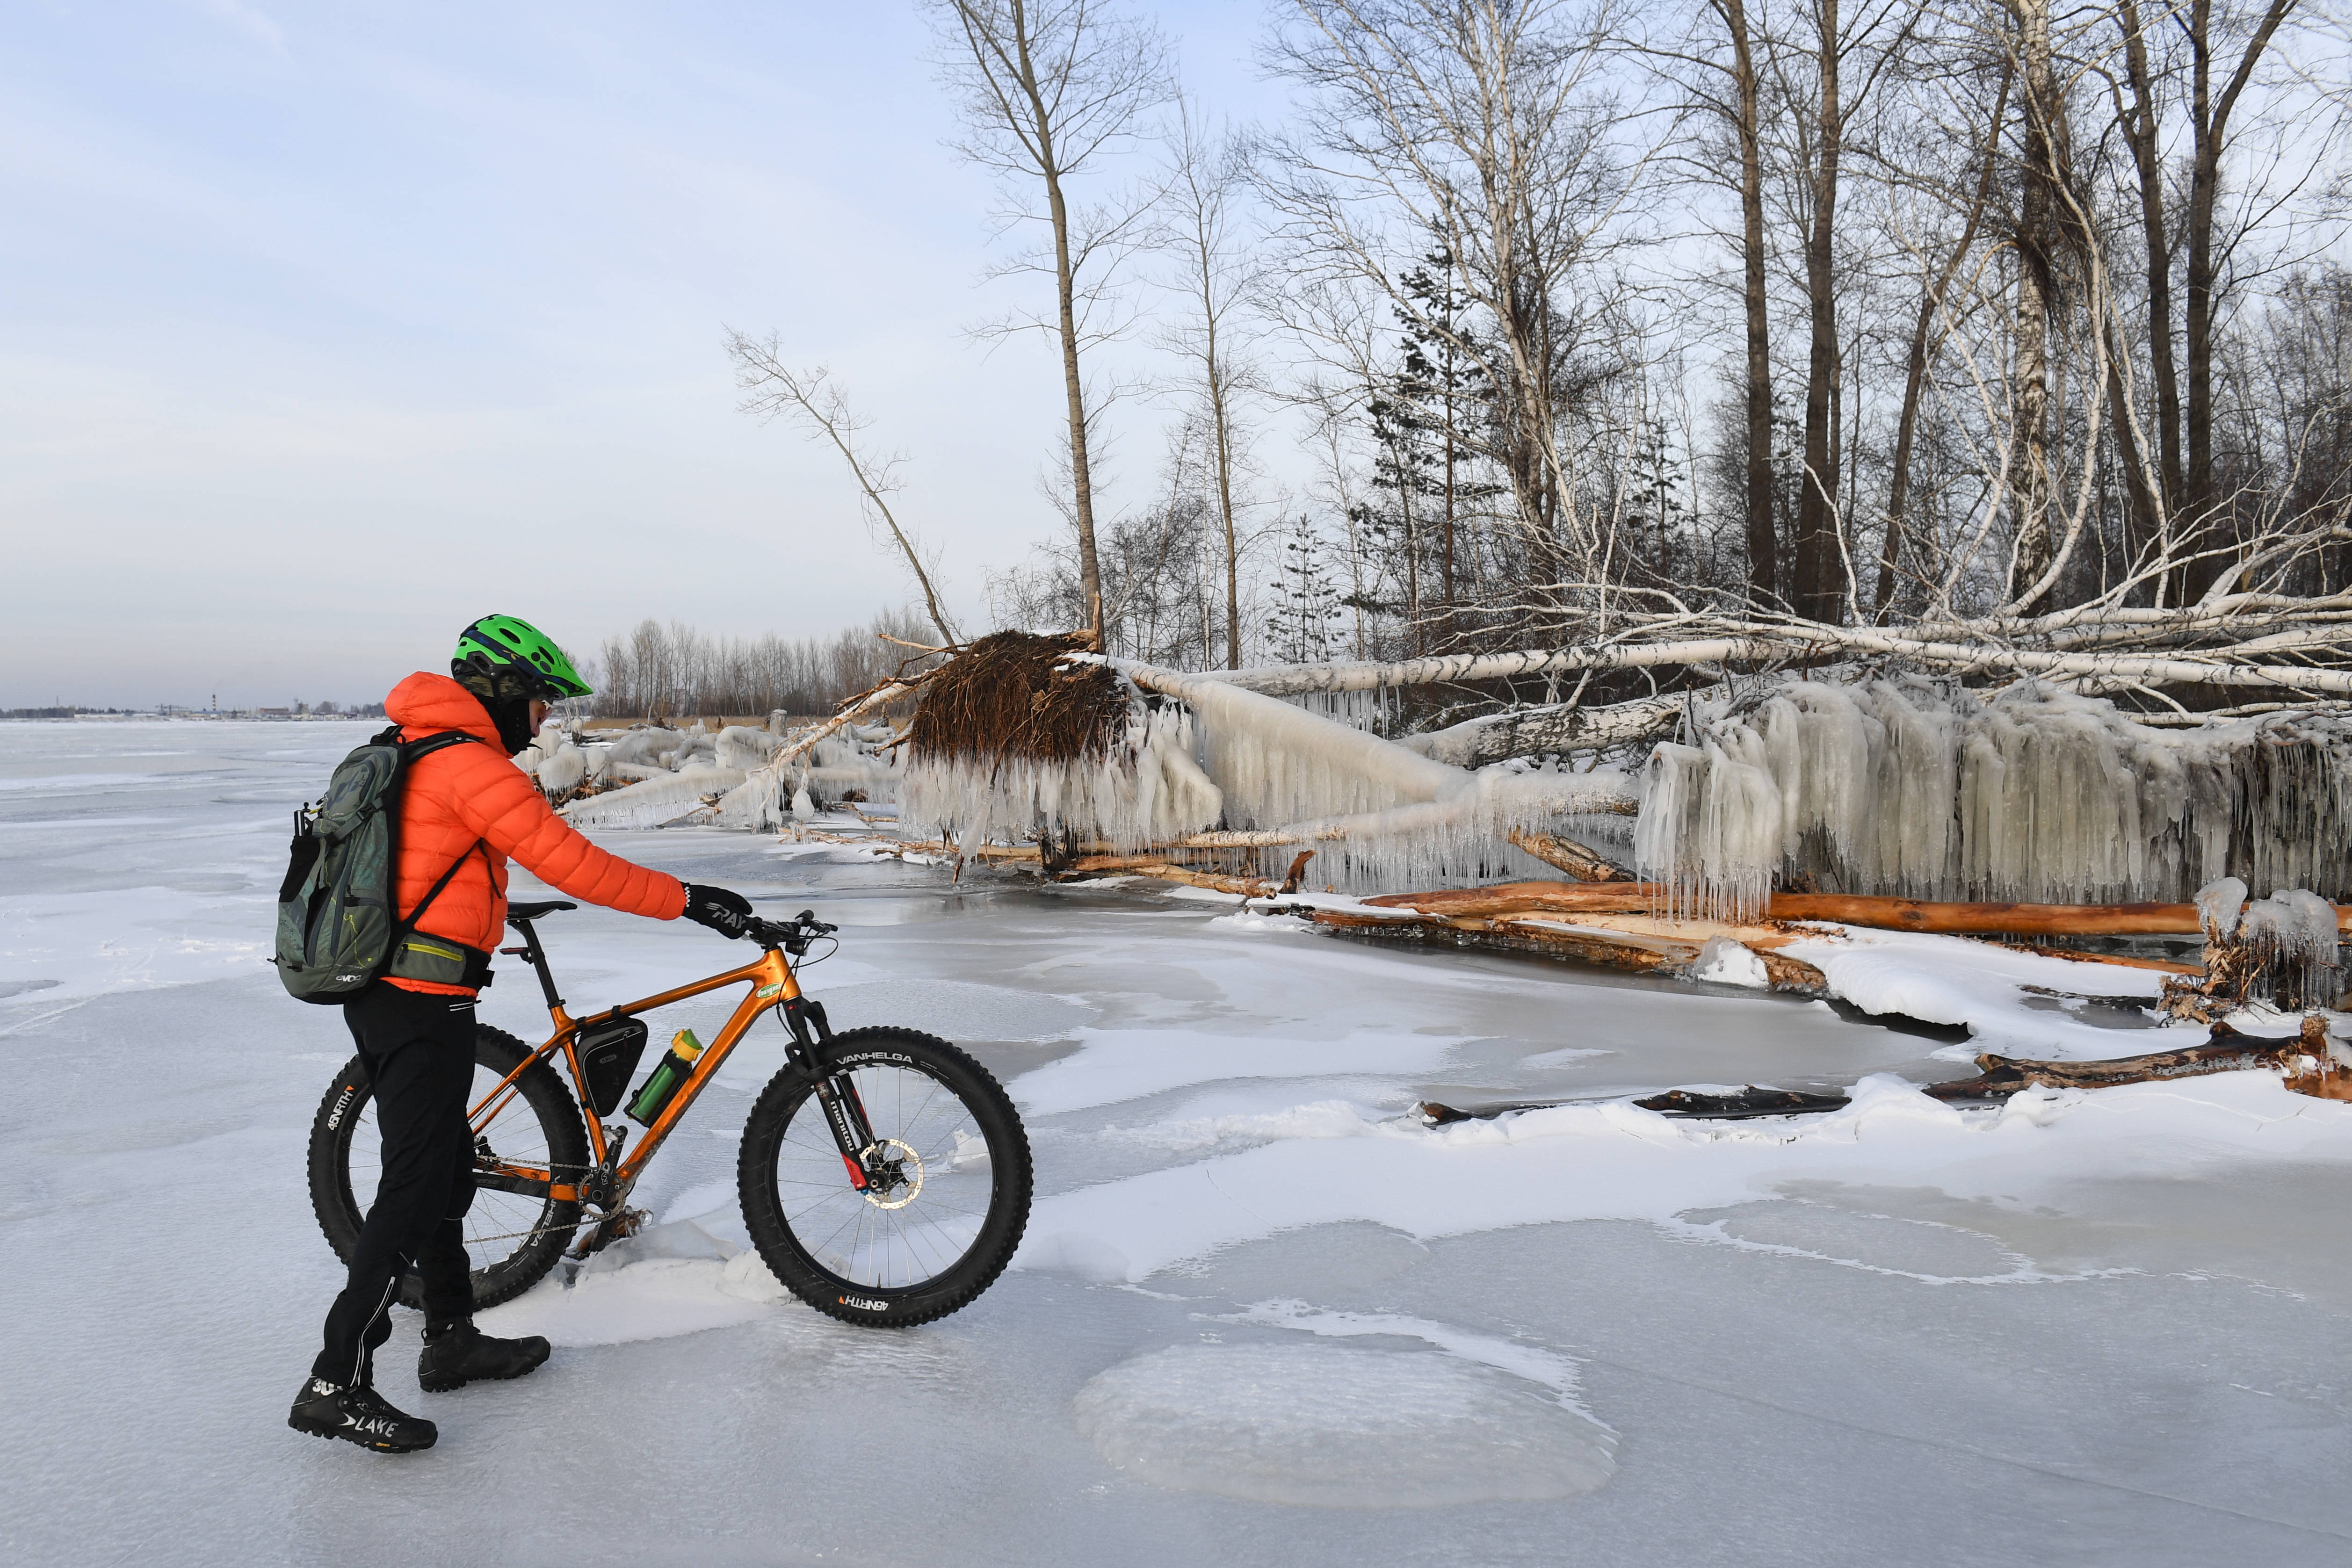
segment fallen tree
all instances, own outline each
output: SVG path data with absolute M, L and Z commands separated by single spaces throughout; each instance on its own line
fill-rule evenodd
M 1926 1083 L 1920 1091 L 1930 1097 L 1956 1103 L 2002 1098 L 2028 1089 L 2097 1089 L 2241 1071 L 2276 1069 L 2290 1092 L 2332 1100 L 2352 1100 L 2352 1069 L 2336 1053 L 2327 1038 L 2324 1019 L 2305 1017 L 2295 1037 L 2268 1038 L 2246 1035 L 2224 1024 L 2216 1024 L 2204 1045 L 2123 1058 L 2080 1061 L 2044 1061 L 1986 1053 L 1977 1056 L 1978 1077 Z M 1695 1120 L 1739 1120 L 1829 1113 L 1851 1104 L 1850 1096 L 1749 1085 L 1733 1092 L 1676 1089 L 1633 1099 L 1632 1104 L 1673 1117 Z M 1558 1107 L 1580 1102 L 1552 1100 L 1459 1107 L 1433 1100 L 1415 1106 L 1417 1113 L 1436 1125 Z

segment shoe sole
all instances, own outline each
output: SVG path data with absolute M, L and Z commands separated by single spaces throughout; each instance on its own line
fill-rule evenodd
M 479 1376 L 471 1378 L 460 1377 L 436 1376 L 429 1380 L 420 1370 L 419 1387 L 428 1393 L 449 1392 L 463 1388 L 471 1381 L 509 1381 L 527 1375 L 545 1364 L 547 1358 L 543 1357 L 514 1372 Z
M 290 1428 L 303 1434 L 325 1440 L 342 1440 L 373 1452 L 392 1454 L 403 1454 L 425 1450 L 434 1447 L 437 1437 L 415 1444 L 398 1444 L 386 1441 L 363 1439 L 335 1427 L 322 1429 L 289 1415 L 288 1424 Z

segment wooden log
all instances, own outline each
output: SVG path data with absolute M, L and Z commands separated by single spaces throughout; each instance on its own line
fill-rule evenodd
M 1943 935 L 2073 936 L 2202 935 L 2198 906 L 2189 904 L 2071 904 L 1937 903 L 1874 895 L 1773 894 L 1769 900 L 1768 917 L 1777 921 L 1817 921 Z M 1504 912 L 1511 909 L 1592 910 L 1663 907 L 1668 890 L 1655 883 L 1522 882 L 1475 888 L 1382 895 L 1363 901 L 1367 904 L 1455 914 Z M 2339 931 L 2352 932 L 2352 904 L 2336 907 Z
M 2074 904 L 2004 903 L 1937 903 L 1874 896 L 1815 894 L 1774 894 L 1769 904 L 1772 919 L 1831 921 L 1882 928 L 1952 935 L 2074 936 L 2201 935 L 2200 911 L 2194 904 Z M 2339 931 L 2352 931 L 2352 904 L 2336 908 Z
M 1587 846 L 1565 836 L 1515 828 L 1507 832 L 1507 841 L 1535 858 L 1559 868 L 1581 883 L 1633 883 L 1633 875 Z
M 1580 882 L 1536 881 L 1494 884 L 1476 888 L 1377 895 L 1360 901 L 1370 906 L 1415 910 L 1424 914 L 1484 915 L 1537 910 L 1647 912 L 1663 905 L 1665 890 L 1658 883 L 1632 882 L 1601 884 Z
M 1213 889 L 1246 897 L 1273 896 L 1282 889 L 1271 879 L 1216 873 L 1142 857 L 1100 856 L 1081 858 L 1055 881 L 1083 881 L 1104 875 L 1129 874 Z
M 1982 1098 L 2011 1093 L 2028 1087 L 2091 1088 L 2277 1066 L 2315 1054 L 2327 1062 L 2324 1019 L 2308 1019 L 2302 1037 L 2279 1039 L 2247 1036 L 2224 1024 L 2214 1025 L 2207 1044 L 2126 1058 L 2080 1061 L 2059 1061 L 2013 1058 L 1986 1052 L 1976 1059 L 1980 1077 L 1925 1085 L 1925 1093 L 1945 1100 Z
M 1318 925 L 1348 934 L 1412 943 L 1428 943 L 1578 959 L 1637 973 L 1686 965 L 1696 957 L 1695 946 L 1682 951 L 1607 938 L 1600 936 L 1499 926 L 1479 918 L 1396 920 L 1345 912 L 1316 911 L 1311 915 Z
M 1815 967 L 1775 951 L 1778 946 L 1800 938 L 1794 934 L 1759 927 L 1738 927 L 1716 922 L 1668 922 L 1649 915 L 1571 921 L 1463 915 L 1423 915 L 1418 920 L 1349 911 L 1314 910 L 1308 913 L 1318 925 L 1360 934 L 1393 936 L 1407 940 L 1423 940 L 1441 931 L 1460 945 L 1568 957 L 1637 973 L 1686 970 L 1696 963 L 1706 942 L 1716 936 L 1740 941 L 1759 957 L 1773 988 L 1817 995 L 1826 989 L 1826 979 Z
M 2078 963 L 2094 963 L 2147 970 L 2168 974 L 2202 977 L 2205 971 L 2201 966 L 2175 961 L 2126 955 L 2097 953 L 2032 944 L 1988 942 L 1988 946 L 1999 946 L 2004 949 Z
M 1791 943 L 1805 939 L 1805 934 L 1772 926 L 1698 920 L 1670 920 L 1649 915 L 1599 914 L 1569 922 L 1536 917 L 1493 917 L 1494 926 L 1547 936 L 1572 936 L 1588 938 L 1599 934 L 1630 942 L 1663 942 L 1688 951 L 1682 967 L 1695 963 L 1706 942 L 1719 937 L 1740 943 L 1760 960 L 1772 988 L 1822 995 L 1827 989 L 1826 978 L 1817 967 L 1778 950 Z
M 2013 1058 L 1987 1053 L 1979 1056 L 1979 1077 L 1922 1085 L 1923 1093 L 1945 1101 L 1963 1101 L 2003 1097 L 2029 1087 L 2095 1088 L 2261 1068 L 2284 1068 L 2284 1085 L 2294 1092 L 2336 1100 L 2352 1100 L 2352 1070 L 2336 1061 L 2329 1050 L 2324 1018 L 2306 1016 L 2297 1038 L 2267 1038 L 2244 1035 L 2224 1024 L 2215 1026 L 2204 1045 L 2118 1059 L 2071 1062 Z M 1635 1100 L 1636 1105 L 1686 1119 L 1722 1120 L 1810 1113 L 1837 1110 L 1851 1103 L 1846 1096 L 1748 1086 L 1735 1094 L 1678 1089 Z M 1426 1101 L 1414 1109 L 1437 1124 L 1588 1102 L 1537 1101 L 1461 1107 Z

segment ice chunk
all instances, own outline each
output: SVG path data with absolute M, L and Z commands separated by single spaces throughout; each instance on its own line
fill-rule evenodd
M 2199 889 L 2194 901 L 2199 909 L 2201 927 L 2208 941 L 2230 941 L 2239 928 L 2249 889 L 2242 879 L 2224 876 Z
M 579 747 L 566 741 L 537 767 L 536 776 L 541 790 L 551 796 L 561 796 L 578 787 L 587 776 L 587 760 Z
M 1074 1401 L 1078 1427 L 1109 1463 L 1157 1486 L 1261 1501 L 1338 1508 L 1429 1508 L 1475 1502 L 1557 1499 L 1592 1491 L 1615 1469 L 1608 1435 L 1523 1379 L 1444 1354 L 1311 1343 L 1178 1345 L 1110 1368 L 1089 1381 Z
M 730 725 L 720 731 L 715 744 L 715 757 L 719 766 L 738 769 L 748 773 L 760 768 L 782 744 L 782 740 L 761 729 Z
M 1721 936 L 1711 937 L 1704 944 L 1690 971 L 1691 977 L 1702 981 L 1759 988 L 1769 988 L 1770 980 L 1761 957 L 1746 946 L 1731 938 Z

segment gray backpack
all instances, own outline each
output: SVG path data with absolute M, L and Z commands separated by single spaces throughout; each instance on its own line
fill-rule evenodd
M 409 766 L 430 752 L 476 738 L 459 732 L 444 732 L 403 744 L 396 725 L 349 754 L 336 768 L 323 800 L 296 811 L 290 862 L 279 894 L 274 963 L 288 991 L 298 999 L 321 1004 L 349 1001 L 386 973 L 475 988 L 486 982 L 489 955 L 447 939 L 413 935 L 415 925 L 480 841 L 459 853 L 406 919 L 397 919 L 394 883 L 401 797 Z

